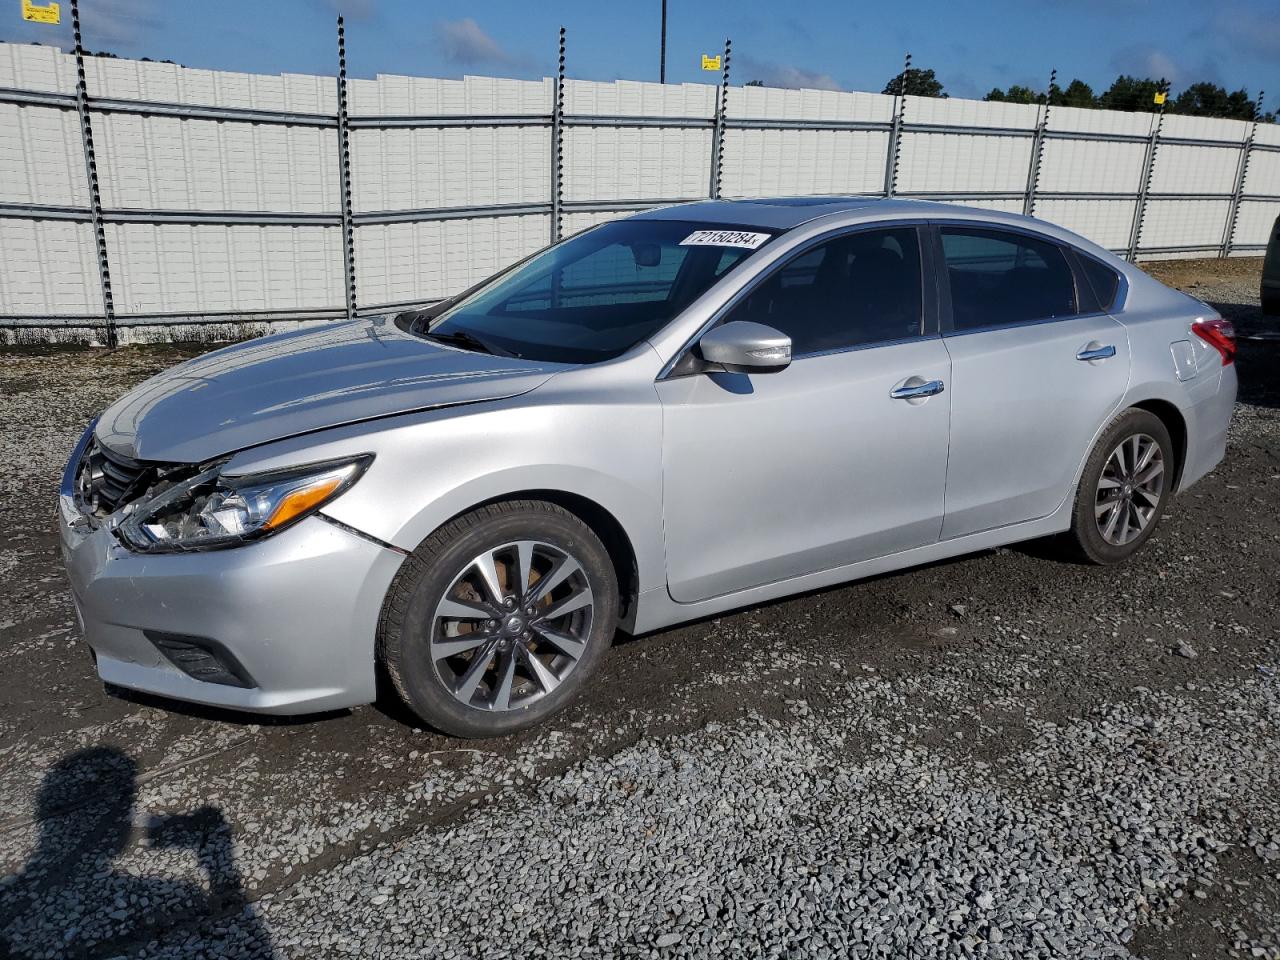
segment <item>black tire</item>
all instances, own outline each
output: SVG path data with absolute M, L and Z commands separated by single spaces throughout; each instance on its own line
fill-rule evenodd
M 616 575 L 606 548 L 587 525 L 563 508 L 545 501 L 525 500 L 490 504 L 454 519 L 432 534 L 406 559 L 384 601 L 379 627 L 378 652 L 380 662 L 401 700 L 425 723 L 443 732 L 465 738 L 497 737 L 533 726 L 565 707 L 592 675 L 612 641 L 617 624 L 619 598 Z M 469 588 L 457 579 L 477 556 L 517 541 L 535 541 L 557 549 L 578 562 L 577 582 L 589 586 L 592 602 L 589 620 L 581 629 L 586 651 L 572 660 L 572 667 L 553 689 L 541 692 L 526 656 L 539 642 L 535 631 L 533 645 L 516 651 L 520 636 L 506 637 L 502 619 L 476 624 L 474 636 L 493 634 L 517 662 L 519 691 L 527 684 L 535 700 L 500 710 L 477 707 L 458 698 L 442 673 L 465 668 L 487 645 L 437 665 L 431 654 L 431 638 L 446 639 L 436 616 L 447 591 Z M 481 681 L 480 694 L 498 687 L 496 671 L 503 662 L 494 653 L 494 682 Z M 564 655 L 546 646 L 541 657 L 570 662 Z M 513 568 L 501 571 L 508 580 L 515 573 Z M 497 622 L 497 633 L 485 625 Z M 549 592 L 544 602 L 553 606 Z M 480 671 L 488 678 L 489 666 Z
M 1097 565 L 1110 565 L 1125 561 L 1144 545 L 1154 531 L 1171 495 L 1176 472 L 1175 451 L 1168 429 L 1158 417 L 1145 410 L 1130 408 L 1113 419 L 1097 442 L 1084 467 L 1074 503 L 1071 527 L 1063 538 L 1069 552 L 1077 558 Z M 1102 498 L 1112 496 L 1110 487 L 1105 491 L 1099 489 L 1100 480 L 1113 454 L 1120 445 L 1143 437 L 1151 439 L 1158 448 L 1163 468 L 1158 500 L 1142 528 L 1124 543 L 1111 542 L 1102 529 L 1113 515 L 1132 528 L 1138 523 L 1136 515 L 1108 509 Z M 1149 501 L 1138 494 L 1131 498 L 1149 510 Z M 1127 484 L 1114 494 L 1117 498 L 1133 485 Z M 1102 519 L 1098 515 L 1098 509 L 1107 510 Z

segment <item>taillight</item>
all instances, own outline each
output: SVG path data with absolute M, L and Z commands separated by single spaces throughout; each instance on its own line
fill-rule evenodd
M 1233 323 L 1220 317 L 1210 319 L 1199 320 L 1192 324 L 1191 329 L 1194 333 L 1220 353 L 1223 366 L 1228 365 L 1234 362 L 1237 350 Z

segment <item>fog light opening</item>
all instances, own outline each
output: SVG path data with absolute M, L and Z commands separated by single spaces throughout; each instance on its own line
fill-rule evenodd
M 218 641 L 212 639 L 149 631 L 144 631 L 146 636 L 168 661 L 188 676 L 199 681 L 243 688 L 253 688 L 257 686 L 249 674 L 230 651 Z

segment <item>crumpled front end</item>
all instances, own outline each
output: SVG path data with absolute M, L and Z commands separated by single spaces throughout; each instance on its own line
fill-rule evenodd
M 314 513 L 277 535 L 227 549 L 156 554 L 131 551 L 119 537 L 119 525 L 134 501 L 157 477 L 198 468 L 130 461 L 96 443 L 90 427 L 68 466 L 58 501 L 62 550 L 78 615 L 103 681 L 144 692 L 210 705 L 268 713 L 306 713 L 369 703 L 375 696 L 374 644 L 381 604 L 404 555 Z

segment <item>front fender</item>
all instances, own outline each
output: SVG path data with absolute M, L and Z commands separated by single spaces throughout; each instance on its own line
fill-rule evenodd
M 482 503 L 505 498 L 518 498 L 544 491 L 580 497 L 590 501 L 610 514 L 625 531 L 635 552 L 641 590 L 662 582 L 665 568 L 661 535 L 661 506 L 655 490 L 652 494 L 618 478 L 585 465 L 545 464 L 527 463 L 499 471 L 469 477 L 458 485 L 441 492 L 404 520 L 387 541 L 406 550 L 412 550 L 446 522 Z M 323 511 L 336 519 L 363 531 L 370 526 L 356 501 L 339 501 Z
M 322 510 L 326 516 L 409 552 L 448 520 L 483 502 L 537 490 L 555 491 L 586 498 L 611 514 L 625 531 L 635 552 L 639 590 L 651 589 L 665 583 L 661 507 L 661 414 L 651 384 L 648 390 L 622 391 L 608 402 L 533 402 L 529 397 L 411 415 L 377 423 L 344 427 L 243 452 L 230 465 L 236 473 L 273 469 L 287 465 L 362 453 L 374 453 L 373 463 L 357 484 Z

